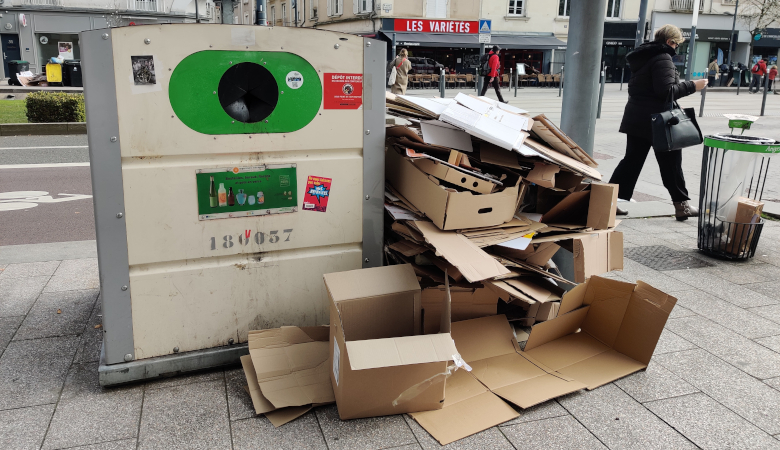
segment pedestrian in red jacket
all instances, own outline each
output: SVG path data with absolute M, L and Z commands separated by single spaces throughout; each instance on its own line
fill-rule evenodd
M 503 99 L 500 89 L 499 78 L 499 69 L 500 63 L 499 58 L 500 46 L 494 45 L 491 52 L 488 55 L 488 62 L 489 70 L 485 71 L 482 90 L 480 96 L 484 96 L 488 88 L 488 84 L 492 84 L 495 89 L 498 100 L 504 103 L 509 103 Z
M 749 93 L 754 93 L 753 88 L 755 85 L 755 93 L 759 92 L 760 88 L 762 84 L 762 77 L 767 74 L 767 69 L 766 62 L 763 58 L 755 64 L 751 70 L 752 75 L 751 82 L 749 88 Z
M 773 87 L 773 83 L 778 73 L 777 66 L 773 64 L 770 69 L 768 74 L 769 78 L 768 92 L 772 92 Z

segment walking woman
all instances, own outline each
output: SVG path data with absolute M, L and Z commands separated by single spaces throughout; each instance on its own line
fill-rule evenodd
M 628 85 L 629 97 L 619 131 L 627 135 L 626 153 L 612 175 L 610 182 L 619 185 L 618 197 L 627 201 L 631 199 L 641 171 L 652 144 L 651 114 L 663 112 L 668 109 L 667 99 L 670 91 L 674 100 L 689 95 L 706 87 L 707 79 L 692 81 L 680 81 L 672 59 L 676 52 L 677 46 L 683 41 L 682 32 L 677 26 L 665 25 L 658 29 L 653 42 L 643 44 L 626 56 L 632 75 Z M 668 190 L 674 205 L 676 220 L 684 220 L 698 215 L 698 209 L 691 205 L 682 170 L 682 150 L 655 152 L 664 186 Z M 617 208 L 618 214 L 624 215 L 628 212 Z
M 408 53 L 406 49 L 401 49 L 398 55 L 391 63 L 396 69 L 396 75 L 395 82 L 391 87 L 391 93 L 396 94 L 406 94 L 406 90 L 408 81 L 408 73 L 411 69 L 411 63 L 408 59 Z

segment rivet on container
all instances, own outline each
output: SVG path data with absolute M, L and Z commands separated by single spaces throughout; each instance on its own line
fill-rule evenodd
M 178 346 L 176 347 L 174 347 L 173 350 L 174 353 L 178 353 L 180 350 Z
M 133 355 L 128 353 L 124 356 L 124 360 L 127 362 L 129 362 L 133 360 Z
M 339 49 L 340 45 L 338 43 L 334 45 L 334 49 Z
M 144 43 L 148 45 L 152 42 L 151 41 L 149 38 L 145 38 L 147 39 L 144 39 Z

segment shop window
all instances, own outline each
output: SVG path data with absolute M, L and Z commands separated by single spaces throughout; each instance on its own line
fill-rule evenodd
M 60 57 L 61 54 L 64 59 L 80 59 L 80 49 L 77 34 L 36 33 L 36 41 L 38 49 L 38 60 L 40 67 L 43 67 L 49 62 L 51 57 Z
M 563 17 L 567 17 L 571 14 L 570 13 L 571 0 L 559 0 L 559 6 L 558 15 Z
M 524 13 L 524 0 L 509 0 L 509 4 L 508 15 L 513 16 L 522 16 Z
M 327 0 L 328 16 L 339 16 L 343 14 L 343 0 Z
M 606 18 L 619 18 L 620 16 L 622 4 L 622 0 L 608 0 Z

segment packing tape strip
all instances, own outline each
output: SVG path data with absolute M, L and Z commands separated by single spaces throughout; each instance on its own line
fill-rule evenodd
M 463 369 L 469 372 L 473 369 L 464 361 L 460 355 L 456 353 L 452 357 L 454 364 L 447 366 L 445 371 L 432 376 L 410 387 L 401 393 L 391 404 L 395 407 L 404 402 L 416 397 L 434 384 L 445 380 L 459 369 Z

